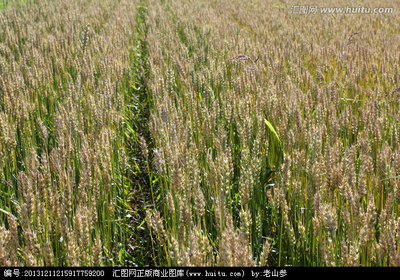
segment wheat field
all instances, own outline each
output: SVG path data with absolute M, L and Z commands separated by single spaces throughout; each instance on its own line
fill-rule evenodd
M 399 4 L 395 1 L 332 1 L 317 4 L 313 13 L 310 5 L 296 1 L 168 0 L 73 0 L 68 3 L 53 1 L 11 1 L 0 6 L 0 209 L 0 266 L 400 266 L 400 47 Z M 355 7 L 350 13 L 324 12 L 323 7 Z

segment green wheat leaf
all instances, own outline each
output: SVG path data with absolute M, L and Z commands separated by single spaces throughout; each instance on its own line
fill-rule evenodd
M 266 124 L 269 128 L 275 135 L 279 142 L 279 143 L 281 142 L 277 133 L 271 123 L 266 119 L 265 118 L 265 122 Z

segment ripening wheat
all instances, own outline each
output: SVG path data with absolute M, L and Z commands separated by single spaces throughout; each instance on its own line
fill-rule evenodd
M 148 23 L 151 27 L 147 36 L 151 74 L 150 85 L 155 103 L 151 120 L 151 129 L 156 145 L 156 164 L 165 201 L 159 213 L 155 211 L 153 229 L 160 234 L 160 241 L 167 249 L 165 255 L 169 265 L 263 265 L 374 266 L 399 265 L 400 205 L 399 87 L 400 83 L 398 44 L 399 26 L 394 24 L 398 14 L 302 15 L 291 14 L 291 3 L 275 5 L 273 1 L 194 1 L 149 1 Z M 388 7 L 385 1 L 373 1 L 374 7 Z M 334 5 L 347 7 L 348 2 L 340 1 Z M 390 5 L 395 11 L 400 7 L 392 1 Z
M 121 232 L 149 232 L 147 251 L 155 265 L 176 266 L 400 266 L 400 106 L 399 4 L 394 1 L 355 1 L 354 7 L 391 7 L 393 12 L 381 13 L 323 14 L 318 6 L 315 14 L 296 13 L 297 1 L 276 2 L 271 0 L 231 1 L 192 0 L 88 1 L 74 0 L 67 5 L 61 1 L 35 3 L 4 9 L 0 16 L 0 72 L 0 170 L 2 195 L 0 201 L 0 265 L 116 265 L 121 255 L 120 243 L 129 242 Z M 122 199 L 117 192 L 126 185 L 121 180 L 136 180 L 133 174 L 142 168 L 128 155 L 125 108 L 131 108 L 131 116 L 140 113 L 138 107 L 126 103 L 127 88 L 147 92 L 146 106 L 150 106 L 148 125 L 150 137 L 139 135 L 129 126 L 129 132 L 135 135 L 148 176 L 149 189 L 141 189 L 147 202 L 141 209 L 144 220 L 134 230 L 121 222 L 124 213 L 117 207 Z M 131 83 L 133 76 L 144 82 L 139 89 Z M 136 69 L 128 66 L 134 56 L 141 66 Z M 350 3 L 336 0 L 335 5 L 346 8 Z
M 129 55 L 133 48 L 132 40 L 135 28 L 136 1 L 82 1 L 74 0 L 67 3 L 63 1 L 39 1 L 6 8 L 0 14 L 0 184 L 2 192 L 0 203 L 0 233 L 2 237 L 0 245 L 0 265 L 53 266 L 94 266 L 118 263 L 118 253 L 114 254 L 121 237 L 117 230 L 116 187 L 114 181 L 126 166 L 125 147 L 121 126 L 125 108 L 125 89 L 130 79 Z

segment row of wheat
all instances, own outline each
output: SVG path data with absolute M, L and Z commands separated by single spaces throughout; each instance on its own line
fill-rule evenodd
M 100 265 L 105 264 L 118 264 L 121 259 L 121 246 L 125 241 L 119 226 L 118 198 L 118 175 L 123 175 L 128 167 L 122 125 L 125 108 L 125 96 L 131 74 L 129 57 L 134 47 L 135 17 L 137 2 L 125 0 L 85 1 L 67 1 L 49 1 L 21 2 L 16 6 L 9 6 L 0 12 L 0 210 L 0 266 Z
M 312 265 L 343 266 L 356 265 L 400 266 L 400 122 L 399 99 L 400 71 L 398 14 L 296 15 L 291 13 L 290 3 L 276 5 L 274 1 L 154 1 L 148 0 L 147 24 L 149 28 L 147 39 L 151 79 L 149 83 L 155 103 L 150 126 L 155 143 L 154 157 L 159 179 L 159 189 L 164 200 L 160 207 L 147 212 L 148 226 L 154 231 L 168 265 Z M 385 1 L 369 1 L 368 5 L 387 6 Z M 335 1 L 335 5 L 348 5 L 347 1 Z M 354 6 L 367 4 L 359 1 Z

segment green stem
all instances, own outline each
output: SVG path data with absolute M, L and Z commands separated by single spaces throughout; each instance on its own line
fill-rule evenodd
M 283 211 L 281 211 L 281 220 L 279 236 L 279 251 L 278 256 L 279 254 L 278 262 L 278 266 L 281 266 L 282 247 L 282 243 L 283 227 Z

